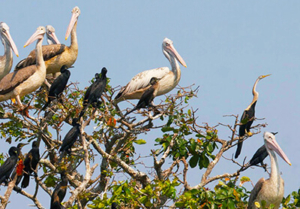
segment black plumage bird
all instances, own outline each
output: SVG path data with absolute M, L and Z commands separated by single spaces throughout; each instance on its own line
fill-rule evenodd
M 61 182 L 57 185 L 52 194 L 51 199 L 50 209 L 60 209 L 64 208 L 61 204 L 66 194 L 68 182 L 68 179 L 65 172 L 63 171 L 61 174 Z
M 118 204 L 115 202 L 113 202 L 111 206 L 111 209 L 117 209 Z
M 77 118 L 74 118 L 72 122 L 72 126 L 73 126 L 70 130 L 66 135 L 63 140 L 63 142 L 60 149 L 60 152 L 67 152 L 69 154 L 71 153 L 71 149 L 73 145 L 76 141 L 80 134 L 80 125 Z
M 15 167 L 17 163 L 18 159 L 18 148 L 13 146 L 9 149 L 9 153 L 10 157 L 6 160 L 0 168 L 0 183 L 1 185 L 4 181 L 7 185 L 10 175 Z
M 262 145 L 255 153 L 251 159 L 249 163 L 249 167 L 250 166 L 256 165 L 260 163 L 262 167 L 263 166 L 264 166 L 263 160 L 268 156 L 268 153 L 266 149 L 265 145 Z M 275 135 L 279 132 L 270 132 L 274 135 Z
M 259 93 L 256 91 L 256 87 L 259 81 L 264 78 L 270 75 L 271 74 L 268 75 L 262 75 L 258 77 L 252 89 L 253 99 L 249 106 L 245 109 L 242 116 L 241 117 L 240 122 L 241 124 L 239 128 L 239 138 L 237 146 L 237 149 L 235 154 L 235 158 L 236 158 L 240 155 L 243 143 L 245 133 L 246 134 L 249 136 L 252 136 L 252 132 L 251 134 L 250 129 L 255 117 L 255 108 L 257 101 Z
M 43 106 L 41 110 L 44 110 L 51 102 L 52 101 L 56 99 L 59 99 L 66 86 L 70 76 L 70 71 L 68 70 L 68 66 L 64 65 L 63 65 L 60 70 L 61 74 L 54 80 L 50 88 L 48 96 L 48 100 L 46 104 Z M 62 104 L 61 98 L 60 101 Z
M 95 74 L 95 81 L 87 90 L 84 97 L 83 104 L 83 108 L 79 116 L 79 119 L 83 116 L 86 110 L 89 106 L 90 104 L 95 108 L 99 106 L 101 104 L 99 100 L 100 99 L 102 94 L 105 89 L 107 83 L 107 79 L 106 74 L 107 74 L 107 70 L 104 66 L 101 71 L 101 76 L 100 78 L 98 73 Z
M 36 141 L 35 140 L 32 144 L 32 148 L 28 153 L 26 156 L 24 163 L 24 168 L 23 179 L 21 185 L 22 188 L 26 188 L 29 184 L 30 178 L 31 173 L 34 172 L 35 176 L 37 175 L 35 171 L 36 171 L 37 166 L 40 159 L 40 155 L 39 151 L 38 142 Z
M 146 108 L 148 106 L 153 106 L 152 103 L 153 99 L 156 97 L 158 88 L 159 86 L 158 80 L 161 80 L 155 77 L 152 77 L 150 81 L 150 83 L 151 87 L 150 87 L 144 92 L 139 101 L 137 105 L 130 111 L 125 114 L 124 117 L 134 111 L 141 108 Z
M 27 145 L 29 143 L 20 143 L 17 145 L 18 153 L 18 160 L 17 165 L 13 172 L 11 176 L 11 179 L 15 179 L 14 178 L 17 173 L 17 178 L 15 186 L 16 185 L 18 185 L 21 180 L 23 176 L 24 161 L 24 157 L 21 150 L 23 146 Z

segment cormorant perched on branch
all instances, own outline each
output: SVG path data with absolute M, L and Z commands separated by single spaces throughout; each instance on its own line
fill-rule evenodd
M 61 182 L 57 185 L 52 194 L 51 198 L 51 202 L 50 209 L 60 209 L 64 208 L 61 204 L 66 194 L 67 187 L 68 183 L 68 179 L 64 170 L 61 174 Z
M 79 118 L 74 118 L 72 122 L 72 126 L 73 126 L 70 130 L 66 135 L 63 140 L 63 142 L 60 149 L 60 152 L 67 152 L 69 154 L 71 153 L 71 149 L 73 145 L 76 141 L 80 134 L 80 125 L 78 119 Z
M 159 84 L 158 81 L 161 80 L 155 77 L 152 77 L 150 81 L 150 83 L 151 87 L 146 90 L 141 97 L 138 103 L 135 108 L 134 108 L 130 111 L 125 114 L 124 117 L 134 111 L 138 109 L 147 107 L 148 106 L 154 106 L 151 104 L 154 98 L 156 97 L 158 88 L 159 88 Z
M 0 183 L 1 185 L 4 181 L 7 185 L 10 175 L 15 167 L 17 163 L 18 159 L 18 148 L 13 146 L 9 150 L 9 154 L 10 156 L 4 163 L 0 168 Z
M 60 102 L 62 103 L 61 99 L 60 97 L 66 86 L 70 76 L 70 70 L 69 72 L 68 67 L 69 66 L 63 65 L 60 70 L 61 74 L 54 80 L 50 88 L 48 96 L 48 100 L 46 104 L 43 106 L 41 110 L 43 110 L 54 100 L 60 98 Z
M 31 173 L 34 172 L 35 176 L 37 175 L 36 173 L 36 169 L 39 161 L 40 159 L 40 155 L 39 151 L 38 142 L 36 141 L 35 140 L 32 144 L 32 148 L 26 156 L 24 163 L 25 166 L 23 176 L 24 177 L 21 186 L 22 188 L 26 188 L 29 184 L 30 178 Z
M 95 74 L 95 79 L 96 79 L 94 83 L 90 85 L 85 94 L 83 102 L 83 108 L 79 116 L 79 119 L 83 116 L 85 111 L 89 106 L 91 103 L 94 108 L 95 108 L 99 106 L 99 104 L 101 104 L 99 100 L 100 99 L 102 94 L 105 89 L 107 82 L 107 78 L 106 76 L 107 70 L 104 66 L 101 71 L 101 78 L 100 78 L 98 73 Z
M 245 109 L 242 116 L 241 115 L 240 123 L 243 125 L 240 125 L 239 130 L 239 138 L 237 146 L 237 149 L 235 155 L 235 159 L 236 157 L 237 159 L 241 152 L 244 136 L 246 133 L 248 136 L 252 136 L 252 134 L 250 131 L 251 126 L 255 117 L 255 108 L 259 93 L 256 91 L 256 87 L 259 81 L 264 78 L 270 75 L 271 74 L 267 75 L 262 75 L 258 77 L 252 89 L 253 99 L 249 106 Z
M 14 178 L 17 173 L 17 179 L 15 185 L 18 185 L 21 180 L 23 175 L 24 163 L 24 157 L 21 151 L 22 147 L 28 144 L 29 143 L 20 143 L 17 145 L 18 153 L 18 159 L 19 159 L 17 163 L 17 165 L 13 172 L 11 176 L 11 179 L 15 179 Z
M 260 163 L 263 167 L 264 164 L 263 161 L 268 155 L 268 153 L 266 149 L 265 145 L 262 145 L 255 153 L 251 159 L 249 163 L 249 167 L 250 166 L 256 165 Z M 270 132 L 274 135 L 275 135 L 279 132 Z

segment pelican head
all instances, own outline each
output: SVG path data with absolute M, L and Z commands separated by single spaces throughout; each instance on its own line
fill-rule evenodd
M 171 39 L 166 38 L 163 40 L 162 47 L 163 53 L 164 53 L 166 57 L 170 60 L 170 57 L 174 57 L 185 67 L 187 67 L 185 61 L 183 59 L 176 50 L 173 45 L 173 41 L 169 40 Z
M 291 165 L 291 163 L 286 155 L 280 147 L 277 142 L 275 138 L 274 134 L 273 134 L 269 132 L 265 132 L 263 138 L 264 136 L 265 147 L 266 145 L 267 150 L 271 151 L 275 151 L 280 157 L 290 165 Z
M 47 40 L 48 44 L 60 44 L 60 43 L 57 37 L 56 36 L 54 27 L 50 25 L 48 25 L 46 26 L 46 30 Z
M 72 9 L 72 16 L 68 27 L 67 30 L 65 37 L 66 41 L 69 36 L 74 26 L 77 21 L 80 14 L 81 13 L 79 8 L 80 7 L 76 6 Z
M 0 22 L 0 36 L 2 37 L 1 39 L 4 46 L 5 42 L 4 44 L 5 41 L 11 48 L 18 58 L 19 55 L 18 50 L 9 32 L 9 28 L 7 24 L 3 22 Z
M 35 41 L 35 40 L 39 39 L 43 39 L 43 37 L 46 32 L 46 31 L 45 27 L 41 26 L 39 27 L 38 27 L 36 31 L 28 40 L 25 44 L 24 47 L 28 46 L 29 45 Z

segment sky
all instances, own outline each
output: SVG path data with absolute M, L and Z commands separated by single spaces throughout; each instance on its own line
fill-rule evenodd
M 263 132 L 267 131 L 278 132 L 276 139 L 292 163 L 292 167 L 279 158 L 279 167 L 285 182 L 285 196 L 293 191 L 298 190 L 300 185 L 299 172 L 300 167 L 299 156 L 299 136 L 295 132 L 299 126 L 300 106 L 299 84 L 300 72 L 300 22 L 300 1 L 247 1 L 185 1 L 173 0 L 157 1 L 120 0 L 112 1 L 79 1 L 68 0 L 36 1 L 13 0 L 1 2 L 0 13 L 0 21 L 7 23 L 10 28 L 10 33 L 19 50 L 19 59 L 14 55 L 14 67 L 17 62 L 26 57 L 33 48 L 34 44 L 23 49 L 24 44 L 35 31 L 38 26 L 52 25 L 56 30 L 56 35 L 61 42 L 69 46 L 70 40 L 63 40 L 71 17 L 71 9 L 78 5 L 81 11 L 77 28 L 79 51 L 78 57 L 71 72 L 70 82 L 80 82 L 79 87 L 83 89 L 102 67 L 106 67 L 113 87 L 126 85 L 132 77 L 142 71 L 171 65 L 162 53 L 161 45 L 165 36 L 174 42 L 174 46 L 187 64 L 187 68 L 181 67 L 181 79 L 179 85 L 183 87 L 193 85 L 200 86 L 198 97 L 191 100 L 189 106 L 199 109 L 197 113 L 199 124 L 206 122 L 213 126 L 220 122 L 233 125 L 235 119 L 222 116 L 231 114 L 240 115 L 252 100 L 252 86 L 259 75 L 273 74 L 260 81 L 257 87 L 259 97 L 256 107 L 256 118 L 265 118 L 264 122 L 268 124 L 261 134 L 249 138 L 244 144 L 242 152 L 238 160 L 241 164 L 245 156 L 249 160 L 257 149 L 263 144 Z M 21 205 L 27 209 L 32 202 L 24 197 L 13 192 L 10 203 L 7 208 L 15 208 Z M 239 167 L 222 159 L 212 175 L 235 172 Z M 249 169 L 241 174 L 251 178 L 254 184 L 262 177 L 269 178 L 261 168 Z M 194 168 L 189 175 L 191 187 L 199 183 L 203 172 Z M 137 152 L 144 153 L 149 150 L 149 146 L 158 136 L 154 134 L 147 134 L 148 145 L 138 147 Z M 218 133 L 220 138 L 228 139 L 230 132 L 222 127 Z M 41 196 L 43 206 L 49 207 L 50 198 Z M 225 153 L 225 157 L 231 158 L 236 148 L 234 147 Z M 3 140 L 0 152 L 7 153 L 8 147 Z M 155 99 L 155 104 L 166 97 L 161 96 Z M 31 146 L 26 146 L 23 151 L 28 152 Z M 3 54 L 3 48 L 0 44 L 0 54 Z M 246 187 L 251 190 L 252 185 L 248 183 Z M 7 189 L 1 186 L 1 194 Z M 33 193 L 33 188 L 29 188 L 29 192 Z M 269 158 L 264 161 L 269 163 Z M 65 126 L 67 132 L 69 127 Z

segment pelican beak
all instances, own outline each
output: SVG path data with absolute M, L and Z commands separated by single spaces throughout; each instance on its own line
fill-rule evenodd
M 267 144 L 268 148 L 273 150 L 285 161 L 290 165 L 291 165 L 291 163 L 286 155 L 280 147 L 274 137 L 274 140 L 270 141 L 266 141 L 268 142 Z
M 178 61 L 185 67 L 187 67 L 186 63 L 185 62 L 182 57 L 181 57 L 177 51 L 174 47 L 173 44 L 170 44 L 168 47 L 168 48 L 175 56 Z
M 73 28 L 78 19 L 80 13 L 75 11 L 74 9 L 77 7 L 75 7 L 72 11 L 72 16 L 66 32 L 65 39 L 66 40 L 67 40 L 71 32 L 71 31 Z
M 32 43 L 36 40 L 39 39 L 43 39 L 43 37 L 45 33 L 45 27 L 44 30 L 41 30 L 41 27 L 38 27 L 38 28 L 34 34 L 30 37 L 26 43 L 25 42 L 24 48 Z
M 6 30 L 5 34 L 13 51 L 15 53 L 18 58 L 19 56 L 18 50 L 8 30 Z
M 60 44 L 60 42 L 57 37 L 55 33 L 53 31 L 52 33 L 48 33 L 48 35 L 57 43 L 55 44 Z

